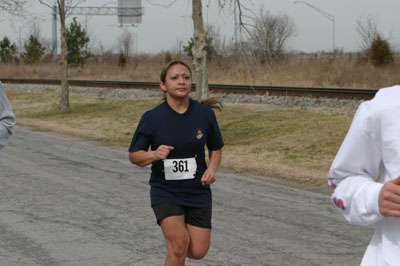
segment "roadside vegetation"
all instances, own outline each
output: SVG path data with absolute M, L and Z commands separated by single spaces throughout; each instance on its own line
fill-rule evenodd
M 209 64 L 209 83 L 266 85 L 287 86 L 322 87 L 355 88 L 380 88 L 400 83 L 400 64 L 396 63 L 383 67 L 377 67 L 359 58 L 357 54 L 338 54 L 334 60 L 328 55 L 321 54 L 305 55 L 294 55 L 273 65 L 265 65 L 236 60 L 232 58 L 225 58 L 217 60 L 212 60 Z M 69 70 L 69 79 L 143 81 L 158 81 L 160 71 L 165 61 L 166 52 L 155 55 L 137 55 L 122 69 L 117 66 L 118 57 L 107 61 L 96 61 L 92 58 L 84 67 L 74 67 Z M 59 79 L 59 66 L 57 61 L 33 65 L 17 64 L 0 64 L 1 78 L 50 78 Z M 189 59 L 184 55 L 172 54 L 172 59 L 180 59 L 190 63 Z
M 356 29 L 361 41 L 360 52 L 346 53 L 340 50 L 309 54 L 288 50 L 287 42 L 296 32 L 296 26 L 293 20 L 285 14 L 276 15 L 261 9 L 259 14 L 254 17 L 253 30 L 247 30 L 248 37 L 246 41 L 226 41 L 214 26 L 206 25 L 208 71 L 209 83 L 313 87 L 368 88 L 381 88 L 400 83 L 400 70 L 399 57 L 389 40 L 378 29 L 376 20 L 371 16 L 359 18 Z M 283 107 L 252 104 L 226 104 L 222 112 L 217 114 L 226 145 L 224 149 L 222 167 L 241 173 L 274 177 L 310 187 L 326 188 L 326 176 L 330 165 L 349 127 L 355 111 L 349 108 Z M 54 92 L 36 92 L 10 91 L 8 93 L 19 124 L 81 137 L 127 148 L 141 113 L 159 103 L 157 99 L 116 100 L 69 93 L 68 108 L 62 108 L 63 96 L 68 90 L 67 86 L 60 95 Z M 68 57 L 68 79 L 91 80 L 158 81 L 161 68 L 167 61 L 176 60 L 191 62 L 194 56 L 194 37 L 185 43 L 177 41 L 176 47 L 158 54 L 134 54 L 134 35 L 126 30 L 118 40 L 117 47 L 111 48 L 100 47 L 96 48 L 90 46 L 90 39 L 74 18 L 71 25 L 66 28 Z M 19 48 L 5 36 L 0 42 L 0 78 L 35 78 L 60 79 L 60 58 L 50 44 L 40 37 L 40 28 L 33 24 L 29 39 Z
M 222 167 L 239 173 L 273 177 L 309 187 L 318 188 L 327 188 L 326 176 L 330 165 L 347 131 L 354 112 L 346 108 L 318 108 L 280 107 L 256 104 L 226 104 L 221 112 L 216 111 L 217 116 L 225 142 L 223 153 Z M 71 113 L 61 113 L 57 107 L 58 94 L 54 92 L 27 92 L 11 90 L 7 92 L 17 117 L 18 125 L 28 126 L 41 130 L 48 130 L 100 142 L 106 144 L 128 148 L 135 128 L 143 112 L 159 103 L 160 99 L 136 99 L 122 100 L 102 98 L 75 93 L 71 93 Z
M 234 41 L 223 36 L 218 28 L 211 25 L 205 25 L 209 83 L 289 86 L 357 88 L 380 88 L 400 83 L 400 74 L 399 54 L 394 50 L 395 45 L 390 42 L 391 38 L 379 31 L 379 26 L 376 18 L 370 15 L 358 18 L 355 29 L 359 39 L 360 47 L 358 52 L 347 53 L 339 49 L 327 52 L 322 51 L 309 54 L 299 51 L 289 50 L 288 43 L 296 34 L 297 28 L 292 18 L 285 14 L 274 14 L 263 8 L 251 16 L 251 27 L 244 28 L 245 40 Z M 156 54 L 135 54 L 135 37 L 131 31 L 125 30 L 117 40 L 115 47 L 93 46 L 86 32 L 74 17 L 72 21 L 66 29 L 67 43 L 68 79 L 79 79 L 141 81 L 158 81 L 160 70 L 165 63 L 172 60 L 183 60 L 189 63 L 193 61 L 194 37 L 186 41 L 177 40 L 176 46 Z M 40 28 L 37 23 L 32 23 L 29 35 L 23 46 L 18 48 L 16 44 L 5 35 L 0 42 L 0 78 L 45 78 L 60 79 L 60 68 L 61 56 L 57 55 L 50 41 L 41 37 Z

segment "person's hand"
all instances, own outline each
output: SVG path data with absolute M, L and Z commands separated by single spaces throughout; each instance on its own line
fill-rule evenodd
M 379 210 L 383 216 L 400 217 L 400 177 L 397 177 L 397 178 L 386 183 L 384 185 L 381 190 L 379 194 L 378 202 L 379 206 Z
M 163 145 L 161 145 L 154 151 L 153 152 L 155 160 L 163 160 L 167 158 L 171 150 L 175 149 L 174 148 L 173 146 Z
M 207 168 L 207 169 L 203 174 L 201 179 L 201 183 L 204 185 L 207 184 L 213 184 L 216 180 L 216 170 L 215 170 L 211 168 Z

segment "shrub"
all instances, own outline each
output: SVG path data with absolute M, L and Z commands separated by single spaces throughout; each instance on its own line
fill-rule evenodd
M 84 65 L 90 56 L 84 49 L 86 45 L 89 41 L 89 37 L 88 37 L 86 32 L 77 21 L 74 17 L 73 20 L 69 28 L 66 29 L 67 42 L 68 56 L 67 55 L 68 64 L 75 65 Z
M 373 40 L 371 44 L 370 51 L 370 57 L 371 61 L 374 66 L 381 66 L 389 64 L 393 62 L 394 61 L 394 57 L 392 49 L 388 41 L 388 40 L 383 39 L 380 35 L 377 35 Z
M 13 59 L 13 55 L 14 55 L 16 51 L 16 47 L 14 43 L 12 45 L 9 39 L 5 36 L 0 42 L 0 61 L 4 63 L 10 63 Z
M 126 56 L 122 53 L 120 53 L 118 57 L 118 68 L 119 66 L 122 71 L 126 66 L 127 60 Z
M 172 56 L 170 52 L 168 51 L 167 51 L 164 56 L 164 63 L 167 64 L 172 61 Z
M 26 64 L 33 64 L 39 61 L 42 57 L 44 55 L 45 49 L 42 45 L 37 38 L 32 35 L 30 35 L 29 39 L 24 45 L 25 52 L 22 55 L 23 58 Z

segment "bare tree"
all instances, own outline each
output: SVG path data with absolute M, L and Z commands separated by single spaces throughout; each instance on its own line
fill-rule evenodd
M 56 13 L 58 14 L 60 22 L 61 47 L 61 58 L 60 62 L 61 68 L 61 85 L 60 106 L 60 112 L 70 112 L 69 96 L 68 75 L 67 47 L 66 32 L 66 15 L 65 0 L 57 0 L 55 8 L 41 0 L 39 2 L 50 7 L 51 9 L 54 8 L 56 9 Z
M 208 81 L 207 53 L 208 48 L 207 45 L 206 33 L 204 27 L 202 12 L 202 4 L 201 0 L 192 0 L 192 15 L 194 27 L 194 43 L 192 49 L 193 57 L 193 61 L 195 69 L 196 75 L 196 92 L 198 100 L 209 98 Z M 218 0 L 218 5 L 223 9 L 229 2 L 235 6 L 239 9 L 239 23 L 241 27 L 245 25 L 242 20 L 243 14 L 243 9 L 245 9 L 240 0 Z
M 359 38 L 361 50 L 365 51 L 369 49 L 374 39 L 381 35 L 380 34 L 378 30 L 378 23 L 377 19 L 373 16 L 372 15 L 368 15 L 366 16 L 360 16 L 356 21 L 356 31 L 359 35 Z
M 20 14 L 20 12 L 28 2 L 28 0 L 0 0 L 0 13 L 6 12 L 11 14 L 18 15 Z
M 33 16 L 28 22 L 28 26 L 29 32 L 28 36 L 32 35 L 35 38 L 42 44 L 45 49 L 45 53 L 46 55 L 51 54 L 53 54 L 53 49 L 51 40 L 43 37 L 42 34 L 42 28 L 40 27 L 40 23 L 46 20 L 45 19 L 45 18 L 38 16 Z
M 394 61 L 393 50 L 392 46 L 390 43 L 390 33 L 388 37 L 384 37 L 382 33 L 378 29 L 378 21 L 373 15 L 369 15 L 365 17 L 362 16 L 357 19 L 356 24 L 356 31 L 359 35 L 359 39 L 361 51 L 359 54 L 362 60 L 369 60 L 376 66 L 386 65 Z
M 29 32 L 30 30 L 30 35 L 31 35 L 37 39 L 39 40 L 41 37 L 41 30 L 38 24 L 37 19 L 38 18 L 33 18 L 30 22 L 30 27 Z
M 173 47 L 173 53 L 177 56 L 179 60 L 181 60 L 183 56 L 183 40 L 179 38 L 178 37 L 175 41 L 175 43 Z
M 132 55 L 134 50 L 135 42 L 135 38 L 132 32 L 128 30 L 125 29 L 122 33 L 120 37 L 118 39 L 119 48 L 120 52 L 124 55 L 127 60 L 129 61 L 129 59 Z
M 204 27 L 202 12 L 202 5 L 201 0 L 192 0 L 192 15 L 194 26 L 194 43 L 192 49 L 193 57 L 193 61 L 196 74 L 196 91 L 197 99 L 200 100 L 208 98 L 208 79 L 207 56 L 207 50 L 206 33 Z
M 60 23 L 61 47 L 61 58 L 60 62 L 61 68 L 61 86 L 60 109 L 61 112 L 69 112 L 70 110 L 69 98 L 68 75 L 67 47 L 66 32 L 66 17 L 70 8 L 77 6 L 80 3 L 84 2 L 84 0 L 56 0 L 55 4 L 53 4 L 53 0 L 37 0 L 42 4 L 48 6 L 51 10 L 55 9 L 56 12 L 59 17 Z
M 61 44 L 61 86 L 60 109 L 61 112 L 69 112 L 70 110 L 69 98 L 68 75 L 68 70 L 67 49 L 66 26 L 66 19 L 65 0 L 57 0 L 58 6 L 58 15 L 59 13 L 61 28 L 60 26 Z
M 225 38 L 223 37 L 219 28 L 214 26 L 214 25 L 207 24 L 205 27 L 206 32 L 207 36 L 207 41 L 209 46 L 208 51 L 211 55 L 212 56 L 208 58 L 214 58 L 212 57 L 224 55 L 226 51 L 225 42 Z
M 194 41 L 192 49 L 193 57 L 193 63 L 195 70 L 196 75 L 195 79 L 196 87 L 196 95 L 198 100 L 206 99 L 209 95 L 208 84 L 208 77 L 207 54 L 207 46 L 206 33 L 204 27 L 202 7 L 202 0 L 192 0 L 192 16 L 194 27 Z M 218 0 L 217 4 L 222 8 L 228 3 L 232 3 L 239 6 L 239 8 L 243 8 L 239 0 Z M 171 7 L 177 0 L 174 0 L 168 4 L 163 6 L 167 8 Z M 240 18 L 242 15 L 242 9 L 239 10 Z M 240 20 L 241 25 L 243 25 L 242 21 Z
M 261 7 L 259 15 L 255 19 L 254 28 L 251 30 L 250 41 L 257 57 L 261 59 L 263 63 L 268 62 L 272 62 L 283 58 L 285 47 L 288 40 L 296 34 L 296 26 L 294 20 L 286 14 L 283 13 L 274 15 L 262 8 Z

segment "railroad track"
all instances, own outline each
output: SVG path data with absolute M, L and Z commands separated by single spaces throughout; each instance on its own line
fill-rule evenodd
M 284 96 L 307 97 L 319 97 L 356 99 L 372 99 L 378 89 L 335 88 L 309 87 L 270 86 L 254 85 L 213 84 L 209 84 L 209 88 L 210 92 L 219 93 L 234 93 L 260 95 L 275 95 Z M 150 89 L 159 88 L 159 82 L 140 82 L 118 81 L 86 80 L 69 80 L 69 85 L 74 86 L 97 87 L 131 89 Z M 25 84 L 61 85 L 61 81 L 57 79 L 22 79 L 0 78 L 0 81 L 4 83 Z M 193 83 L 193 89 L 195 86 Z

